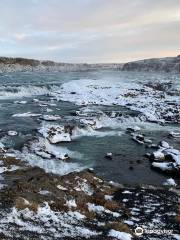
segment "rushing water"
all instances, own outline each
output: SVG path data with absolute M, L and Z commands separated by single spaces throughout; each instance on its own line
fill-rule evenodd
M 118 82 L 123 85 L 142 86 L 145 82 L 172 81 L 174 90 L 179 90 L 180 82 L 180 77 L 177 75 L 164 74 L 164 75 L 149 73 L 136 73 L 113 71 L 97 71 L 97 72 L 41 73 L 22 73 L 0 74 L 0 133 L 1 141 L 7 147 L 21 151 L 26 144 L 35 137 L 39 135 L 37 131 L 43 122 L 38 116 L 30 117 L 13 117 L 14 114 L 18 114 L 30 112 L 40 114 L 53 115 L 57 114 L 63 116 L 62 120 L 57 121 L 60 125 L 69 123 L 75 125 L 77 124 L 77 116 L 74 115 L 76 111 L 81 110 L 82 106 L 75 105 L 71 100 L 67 101 L 58 100 L 59 93 L 62 91 L 61 85 L 70 81 L 74 81 L 82 79 L 92 79 L 98 81 L 104 79 L 113 84 Z M 98 105 L 92 107 L 94 113 L 100 111 L 110 115 L 113 112 L 120 114 L 121 118 L 118 123 L 108 124 L 96 134 L 86 134 L 68 143 L 61 143 L 60 145 L 69 149 L 70 151 L 80 153 L 73 156 L 71 162 L 76 163 L 80 166 L 94 167 L 95 171 L 106 179 L 117 181 L 121 183 L 133 185 L 142 183 L 147 184 L 161 184 L 168 177 L 151 169 L 151 163 L 143 155 L 148 151 L 144 146 L 140 145 L 133 141 L 131 135 L 126 133 L 125 129 L 133 124 L 140 126 L 144 134 L 152 139 L 154 143 L 158 143 L 161 139 L 166 140 L 176 148 L 179 144 L 179 140 L 168 139 L 168 131 L 173 130 L 177 130 L 179 126 L 174 124 L 163 126 L 154 123 L 142 122 L 138 119 L 138 112 L 121 106 L 104 106 Z M 8 136 L 8 130 L 18 131 L 18 136 Z M 104 158 L 107 152 L 113 152 L 113 159 L 111 160 Z M 61 172 L 60 165 L 56 165 L 56 173 Z M 33 160 L 33 164 L 38 165 L 39 158 Z M 49 163 L 49 172 L 51 167 Z M 56 162 L 61 161 L 56 159 Z

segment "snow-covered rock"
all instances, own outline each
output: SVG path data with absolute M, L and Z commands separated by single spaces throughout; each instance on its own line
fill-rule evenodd
M 177 185 L 174 179 L 170 178 L 166 180 L 163 184 L 167 186 L 175 186 L 173 187 L 177 186 Z
M 175 138 L 180 138 L 180 132 L 176 132 L 172 131 L 168 134 L 171 136 Z
M 8 135 L 11 136 L 16 136 L 18 133 L 15 131 L 8 131 Z
M 150 157 L 153 162 L 152 165 L 153 167 L 161 169 L 163 171 L 174 172 L 179 173 L 180 171 L 180 151 L 172 147 L 166 142 L 163 141 L 158 145 L 159 149 L 151 154 L 151 157 Z
M 62 142 L 70 142 L 71 140 L 72 131 L 72 127 L 71 126 L 67 126 L 51 125 L 46 125 L 41 128 L 40 128 L 39 132 L 52 143 L 54 144 Z

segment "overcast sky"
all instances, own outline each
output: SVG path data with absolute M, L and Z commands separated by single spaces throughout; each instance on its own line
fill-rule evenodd
M 26 57 L 68 62 L 124 62 L 136 59 L 140 59 L 154 57 L 175 56 L 180 54 L 180 0 L 0 0 L 0 56 Z

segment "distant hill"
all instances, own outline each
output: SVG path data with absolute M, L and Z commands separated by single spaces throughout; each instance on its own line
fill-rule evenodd
M 148 59 L 136 61 L 125 63 L 122 68 L 122 70 L 127 71 L 148 71 L 169 72 L 173 72 L 180 73 L 180 55 L 176 56 L 178 57 L 157 58 Z
M 22 58 L 14 58 L 0 57 L 0 72 L 18 72 L 41 71 L 87 71 L 104 69 L 111 70 L 111 69 L 127 71 L 138 71 L 161 72 L 171 72 L 180 73 L 180 55 L 176 57 L 159 58 L 155 58 L 136 61 L 126 63 L 122 64 L 123 63 L 99 64 L 80 64 L 66 63 L 50 61 L 46 60 L 47 61 L 42 61 L 38 60 Z
M 118 70 L 122 69 L 122 64 L 95 64 L 79 64 L 65 63 L 61 63 L 50 61 L 43 61 L 31 59 L 21 58 L 14 58 L 0 57 L 0 72 L 7 72 L 26 71 L 85 71 L 89 70 L 108 69 L 118 69 Z

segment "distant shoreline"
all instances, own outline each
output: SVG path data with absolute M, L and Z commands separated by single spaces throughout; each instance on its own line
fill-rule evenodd
M 149 59 L 134 61 L 126 63 L 101 63 L 97 64 L 77 63 L 69 63 L 57 62 L 45 60 L 44 61 L 32 59 L 22 58 L 16 58 L 0 57 L 0 73 L 17 72 L 31 72 L 36 71 L 34 72 L 49 71 L 60 71 L 64 72 L 71 71 L 77 71 L 100 70 L 115 70 L 130 71 L 134 71 L 167 72 L 171 72 L 180 73 L 180 54 L 176 57 L 158 58 Z

